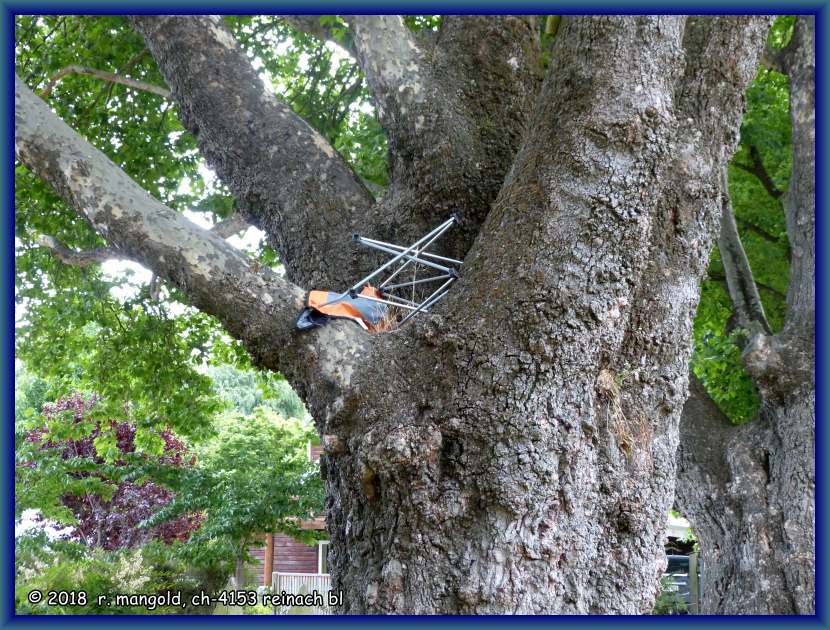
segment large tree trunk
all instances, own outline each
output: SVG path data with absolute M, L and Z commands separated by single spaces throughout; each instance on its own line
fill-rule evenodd
M 665 561 L 662 547 L 666 514 L 673 497 L 678 424 L 686 392 L 692 316 L 720 214 L 718 174 L 735 147 L 744 98 L 769 22 L 768 18 L 655 16 L 566 18 L 557 35 L 548 76 L 538 93 L 538 39 L 533 21 L 512 17 L 447 18 L 433 43 L 415 41 L 398 18 L 352 17 L 353 43 L 390 139 L 393 185 L 375 206 L 330 146 L 261 89 L 222 23 L 208 18 L 134 17 L 203 151 L 257 224 L 265 228 L 287 266 L 287 279 L 253 272 L 218 243 L 219 257 L 179 257 L 170 268 L 167 241 L 154 228 L 148 204 L 187 239 L 194 237 L 167 212 L 132 194 L 105 200 L 118 211 L 99 209 L 94 196 L 83 194 L 83 183 L 113 174 L 84 148 L 73 153 L 63 127 L 58 135 L 64 151 L 38 139 L 51 127 L 18 119 L 20 158 L 64 192 L 93 223 L 165 278 L 198 297 L 197 306 L 217 315 L 250 349 L 259 365 L 283 371 L 307 402 L 323 438 L 332 585 L 344 591 L 343 613 L 642 613 L 650 610 Z M 462 225 L 445 250 L 466 258 L 461 279 L 436 312 L 396 332 L 365 337 L 343 321 L 301 336 L 288 328 L 301 283 L 314 288 L 345 287 L 367 263 L 347 248 L 351 230 L 402 236 L 415 234 L 457 209 Z M 17 89 L 18 104 L 46 117 L 22 87 Z M 238 288 L 225 282 L 227 261 L 245 280 Z
M 784 205 L 792 255 L 787 317 L 782 333 L 771 337 L 763 328 L 762 313 L 751 319 L 740 292 L 730 288 L 743 327 L 755 332 L 743 354 L 745 362 L 763 400 L 758 417 L 747 425 L 733 428 L 697 382 L 684 409 L 678 475 L 677 501 L 699 538 L 704 567 L 703 613 L 810 614 L 815 613 L 815 376 L 814 372 L 815 314 L 814 272 L 815 268 L 815 88 L 814 17 L 800 17 L 791 43 L 779 58 L 790 79 L 790 100 L 793 137 L 793 172 Z M 753 281 L 746 268 L 735 267 L 736 285 L 747 286 Z
M 685 394 L 691 320 L 717 219 L 717 190 L 709 186 L 711 165 L 721 164 L 732 144 L 740 117 L 741 93 L 755 70 L 742 54 L 743 66 L 729 70 L 739 88 L 705 104 L 730 113 L 696 142 L 672 118 L 677 111 L 694 115 L 696 131 L 708 123 L 674 88 L 683 71 L 683 28 L 703 38 L 710 21 L 688 25 L 676 18 L 599 19 L 567 20 L 528 137 L 465 265 L 465 275 L 440 318 L 386 341 L 389 349 L 358 377 L 353 411 L 321 424 L 328 444 L 325 476 L 329 493 L 328 516 L 333 545 L 330 559 L 335 587 L 346 591 L 345 612 L 592 613 L 649 611 L 665 560 L 662 547 L 673 482 L 678 420 Z M 728 22 L 730 48 L 756 45 L 764 33 L 756 21 Z M 698 94 L 710 77 L 685 68 Z M 724 50 L 718 51 L 725 68 L 730 66 Z

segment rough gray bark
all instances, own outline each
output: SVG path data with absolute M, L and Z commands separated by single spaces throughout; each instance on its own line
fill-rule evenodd
M 447 317 L 388 340 L 382 379 L 370 370 L 358 382 L 359 413 L 328 420 L 321 429 L 332 437 L 326 465 L 333 578 L 347 592 L 346 612 L 644 612 L 650 608 L 661 567 L 665 516 L 673 483 L 677 425 L 684 397 L 690 326 L 699 282 L 718 223 L 719 189 L 705 186 L 728 153 L 739 122 L 741 93 L 754 73 L 753 54 L 763 40 L 764 28 L 759 20 L 704 20 L 696 27 L 723 38 L 719 57 L 728 68 L 727 50 L 744 61 L 733 88 L 720 98 L 734 98 L 721 133 L 691 135 L 674 117 L 675 110 L 695 111 L 676 83 L 682 78 L 684 20 L 677 18 L 567 20 L 530 132 L 465 264 L 461 285 L 447 300 Z M 662 201 L 667 189 L 676 187 L 675 176 L 691 191 L 677 211 L 683 218 L 679 236 Z M 689 93 L 711 95 L 710 73 L 689 72 Z M 683 160 L 712 156 L 670 174 L 678 138 L 687 143 Z M 420 373 L 434 362 L 441 367 L 439 377 Z M 651 265 L 657 250 L 665 256 Z M 717 99 L 702 99 L 708 109 Z
M 766 406 L 751 423 L 737 427 L 730 424 L 706 393 L 702 385 L 695 381 L 683 412 L 678 465 L 677 504 L 690 521 L 698 537 L 704 564 L 703 601 L 701 609 L 702 614 L 811 614 L 815 613 L 814 450 L 815 395 L 807 390 L 787 405 Z
M 218 16 L 132 16 L 132 23 L 144 37 L 177 102 L 182 123 L 196 138 L 202 155 L 235 196 L 243 214 L 269 235 L 270 242 L 280 254 L 290 280 L 306 287 L 342 286 L 361 271 L 356 249 L 347 242 L 373 203 L 371 194 L 327 141 L 266 89 L 249 60 Z
M 183 273 L 166 263 L 169 237 L 151 230 L 158 212 L 187 252 L 191 235 L 159 204 L 130 208 L 131 222 L 92 209 L 93 224 L 223 320 L 231 333 L 244 339 L 260 364 L 283 370 L 308 403 L 323 436 L 333 587 L 345 590 L 344 612 L 437 613 L 643 613 L 651 608 L 663 562 L 665 515 L 672 498 L 679 415 L 685 396 L 692 315 L 719 217 L 719 186 L 711 184 L 735 146 L 745 88 L 751 79 L 769 20 L 761 17 L 567 17 L 558 32 L 550 70 L 538 95 L 538 32 L 527 17 L 446 18 L 435 42 L 388 41 L 400 28 L 390 18 L 354 20 L 355 46 L 376 99 L 389 107 L 382 117 L 391 146 L 392 184 L 385 198 L 372 208 L 347 166 L 263 89 L 224 27 L 209 18 L 135 18 L 203 152 L 277 246 L 293 282 L 339 282 L 365 263 L 350 254 L 325 253 L 337 266 L 320 266 L 320 253 L 358 224 L 406 237 L 457 209 L 463 222 L 449 250 L 467 255 L 461 280 L 435 314 L 397 332 L 364 337 L 348 324 L 334 324 L 308 336 L 290 332 L 299 289 L 278 277 L 258 280 L 238 265 L 215 234 L 201 241 L 205 260 L 183 258 Z M 88 216 L 91 196 L 75 190 L 50 165 L 44 146 L 20 156 Z M 271 309 L 249 308 L 244 287 L 223 281 L 236 272 L 273 288 Z M 355 202 L 330 215 L 338 195 Z M 97 192 L 106 173 L 91 170 Z M 396 59 L 373 59 L 373 51 L 385 51 Z
M 762 404 L 758 417 L 744 426 L 732 427 L 698 382 L 683 411 L 678 471 L 677 503 L 690 520 L 698 536 L 705 565 L 703 613 L 808 614 L 815 613 L 815 384 L 814 380 L 815 306 L 814 280 L 815 260 L 815 66 L 814 17 L 799 17 L 792 41 L 784 51 L 773 56 L 790 78 L 790 101 L 793 136 L 793 170 L 784 205 L 790 243 L 793 254 L 784 329 L 772 336 L 757 311 L 747 307 L 745 290 L 732 293 L 739 325 L 752 332 L 743 359 L 761 394 Z M 747 265 L 733 264 L 728 275 L 752 294 L 753 280 Z
M 379 72 L 374 72 L 371 63 L 378 43 L 404 37 L 399 28 L 372 29 L 373 19 L 355 21 L 355 45 L 377 102 L 384 104 L 381 119 L 389 140 L 391 184 L 369 228 L 399 242 L 413 240 L 454 212 L 460 221 L 448 239 L 441 240 L 439 249 L 448 256 L 464 258 L 500 189 L 517 149 L 541 81 L 539 35 L 533 16 L 445 16 L 435 41 L 416 41 L 409 35 L 400 53 L 408 62 L 386 58 L 376 63 Z M 399 69 L 406 87 L 391 81 L 372 78 L 377 74 L 395 75 Z M 375 46 L 368 47 L 369 37 Z M 407 97 L 398 101 L 400 93 Z

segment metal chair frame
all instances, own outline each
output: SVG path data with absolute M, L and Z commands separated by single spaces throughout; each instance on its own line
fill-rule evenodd
M 411 245 L 407 247 L 354 234 L 353 240 L 362 245 L 392 255 L 390 259 L 325 305 L 337 302 L 348 296 L 354 298 L 358 297 L 411 311 L 398 324 L 398 328 L 417 314 L 428 312 L 430 307 L 446 296 L 451 286 L 458 278 L 458 269 L 463 265 L 462 261 L 425 251 L 459 220 L 454 215 Z M 408 288 L 435 282 L 442 282 L 430 295 L 419 302 L 404 297 L 395 293 Z M 389 273 L 377 288 L 383 297 L 379 298 L 358 294 L 368 283 L 385 273 Z M 411 265 L 413 270 L 413 280 L 391 284 L 392 280 Z M 417 273 L 419 266 L 437 273 L 431 276 L 418 278 Z

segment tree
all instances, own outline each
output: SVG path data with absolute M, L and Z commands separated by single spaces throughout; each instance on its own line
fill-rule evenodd
M 151 461 L 136 452 L 135 427 L 127 422 L 95 420 L 93 416 L 96 398 L 77 394 L 44 404 L 40 422 L 34 421 L 35 428 L 28 431 L 17 449 L 16 476 L 16 510 L 18 515 L 27 509 L 37 509 L 42 515 L 72 526 L 72 538 L 82 542 L 90 549 L 113 550 L 135 548 L 153 539 L 168 543 L 187 540 L 202 520 L 194 510 L 182 511 L 177 517 L 146 529 L 138 525 L 170 503 L 174 496 L 171 491 L 142 474 L 147 466 L 161 467 L 178 474 L 194 463 L 184 446 L 170 431 L 162 431 L 163 452 Z M 116 440 L 114 460 L 108 463 L 98 454 L 104 450 L 98 441 L 108 433 L 101 430 L 102 424 L 112 428 Z M 84 424 L 93 424 L 91 431 L 84 430 Z
M 296 420 L 287 420 L 260 406 L 252 416 L 228 414 L 219 419 L 217 435 L 200 449 L 198 465 L 186 471 L 176 471 L 166 481 L 176 492 L 173 499 L 147 521 L 146 525 L 168 522 L 195 510 L 204 515 L 204 520 L 183 551 L 184 556 L 200 564 L 209 564 L 217 560 L 234 563 L 238 588 L 244 585 L 243 570 L 245 561 L 249 559 L 248 550 L 263 532 L 284 532 L 301 539 L 315 534 L 301 528 L 300 522 L 318 515 L 323 509 L 323 490 L 316 464 L 309 462 L 306 447 L 314 429 Z
M 322 436 L 333 583 L 345 593 L 343 612 L 644 612 L 651 608 L 663 562 L 664 520 L 673 496 L 678 425 L 686 394 L 692 320 L 710 249 L 719 227 L 722 170 L 735 148 L 744 98 L 771 20 L 754 16 L 567 17 L 556 31 L 544 80 L 537 18 L 503 16 L 445 17 L 436 29 L 413 34 L 399 17 L 290 18 L 293 27 L 336 40 L 355 52 L 389 146 L 388 188 L 378 200 L 325 138 L 264 87 L 225 23 L 213 17 L 131 17 L 168 85 L 182 123 L 231 193 L 241 216 L 263 230 L 285 269 L 284 277 L 232 247 L 217 232 L 200 229 L 146 191 L 54 115 L 18 78 L 16 82 L 16 155 L 32 172 L 53 186 L 118 256 L 138 260 L 244 344 L 256 366 L 282 372 L 303 398 Z M 462 277 L 436 312 L 396 332 L 368 336 L 345 321 L 304 334 L 292 330 L 307 288 L 346 288 L 375 262 L 346 243 L 353 231 L 406 242 L 454 212 L 461 223 L 440 252 L 465 259 Z
M 774 334 L 768 321 L 736 228 L 728 191 L 724 191 L 723 216 L 719 244 L 736 322 L 743 332 L 745 365 L 760 394 L 761 407 L 751 423 L 733 427 L 702 386 L 693 379 L 690 397 L 684 409 L 679 454 L 677 500 L 698 534 L 706 569 L 704 575 L 704 613 L 811 614 L 815 611 L 815 291 L 815 19 L 811 16 L 798 17 L 791 41 L 782 49 L 769 49 L 764 60 L 769 68 L 789 76 L 792 137 L 792 172 L 786 193 L 781 193 L 758 158 L 755 171 L 773 198 L 782 197 L 791 254 L 789 284 L 783 328 Z
M 20 427 L 21 443 L 17 448 L 16 513 L 34 509 L 50 520 L 70 525 L 67 540 L 76 541 L 84 552 L 76 554 L 82 565 L 92 558 L 100 567 L 109 559 L 117 563 L 131 556 L 105 553 L 137 549 L 139 564 L 156 577 L 171 574 L 177 588 L 188 592 L 221 588 L 236 568 L 238 579 L 258 533 L 280 531 L 310 542 L 317 534 L 301 528 L 301 521 L 322 513 L 323 491 L 317 466 L 309 462 L 306 447 L 314 432 L 308 424 L 295 419 L 288 420 L 261 406 L 254 415 L 224 414 L 215 420 L 216 435 L 189 451 L 169 430 L 162 433 L 164 452 L 156 458 L 136 452 L 136 427 L 128 422 L 95 420 L 96 397 L 77 394 L 43 405 L 43 413 Z M 62 543 L 32 559 L 25 554 L 22 564 L 37 573 L 36 565 L 61 564 Z M 95 442 L 108 434 L 101 426 L 114 426 L 117 454 L 112 462 L 98 454 L 107 450 Z M 42 582 L 47 585 L 73 571 L 71 561 Z M 30 377 L 29 400 L 41 390 L 36 379 Z M 95 425 L 91 432 L 83 430 L 85 422 Z M 21 547 L 31 548 L 35 540 L 26 540 Z M 213 608 L 188 606 L 187 611 Z
M 218 394 L 234 409 L 243 415 L 250 415 L 260 406 L 268 408 L 287 418 L 303 418 L 306 413 L 301 401 L 286 382 L 270 372 L 242 371 L 230 365 L 209 366 L 208 372 Z

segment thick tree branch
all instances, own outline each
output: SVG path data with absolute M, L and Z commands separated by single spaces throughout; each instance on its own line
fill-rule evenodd
M 462 259 L 471 246 L 514 159 L 541 84 L 540 41 L 537 21 L 527 16 L 444 16 L 434 44 L 412 44 L 411 35 L 401 32 L 408 42 L 401 54 L 412 63 L 400 63 L 400 85 L 392 82 L 393 93 L 385 94 L 376 84 L 374 94 L 388 115 L 380 120 L 386 130 L 390 148 L 392 184 L 381 205 L 378 224 L 395 226 L 391 237 L 410 240 L 454 213 L 461 219 L 459 225 L 442 245 L 445 254 Z M 378 38 L 391 35 L 379 27 Z M 379 52 L 370 48 L 366 54 Z
M 142 264 L 186 293 L 195 307 L 218 318 L 232 336 L 243 341 L 259 365 L 284 371 L 303 391 L 316 383 L 323 384 L 309 400 L 323 418 L 327 417 L 338 398 L 349 390 L 351 367 L 360 353 L 362 338 L 355 327 L 335 326 L 301 337 L 294 331 L 294 320 L 304 304 L 304 291 L 268 269 L 255 270 L 248 259 L 218 236 L 197 226 L 149 195 L 103 154 L 79 136 L 51 112 L 47 105 L 16 77 L 15 84 L 15 149 L 18 159 L 50 184 L 116 248 L 126 256 Z
M 215 224 L 210 231 L 224 238 L 228 238 L 250 227 L 250 222 L 239 212 L 234 212 L 231 216 Z
M 775 184 L 765 167 L 759 149 L 751 143 L 748 148 L 751 164 L 744 164 L 738 161 L 733 162 L 734 166 L 742 170 L 755 176 L 761 183 L 769 195 L 777 199 L 784 193 Z
M 799 343 L 812 357 L 815 331 L 815 279 L 816 259 L 815 242 L 816 196 L 815 165 L 816 156 L 815 129 L 816 92 L 815 81 L 815 18 L 811 16 L 798 16 L 792 40 L 788 46 L 785 69 L 790 79 L 790 113 L 792 126 L 793 164 L 789 187 L 784 199 L 784 209 L 790 246 L 792 252 L 788 296 L 788 310 L 783 333 L 791 337 L 801 337 Z
M 676 505 L 689 520 L 698 539 L 707 568 L 703 575 L 703 614 L 811 614 L 815 609 L 814 574 L 814 540 L 815 432 L 814 395 L 810 394 L 791 400 L 789 405 L 764 405 L 752 421 L 739 426 L 731 426 L 700 384 L 691 376 L 689 397 L 684 408 L 680 428 Z
M 495 205 L 488 217 L 465 265 L 462 281 L 476 297 L 447 297 L 460 310 L 460 298 L 475 309 L 484 295 L 498 295 L 506 310 L 517 304 L 544 304 L 545 312 L 570 321 L 596 321 L 567 336 L 574 360 L 591 362 L 600 345 L 617 357 L 631 305 L 640 302 L 633 294 L 648 261 L 647 252 L 656 212 L 629 212 L 627 208 L 656 207 L 665 183 L 668 149 L 673 130 L 671 96 L 675 89 L 676 74 L 683 64 L 680 43 L 685 17 L 628 18 L 599 16 L 565 19 L 556 39 L 555 54 L 532 117 L 533 133 L 527 134 Z M 573 304 L 574 296 L 588 285 L 592 295 L 606 295 L 607 305 Z M 533 326 L 520 317 L 503 313 L 494 321 L 508 321 L 526 329 Z M 686 287 L 676 292 L 674 299 L 691 297 Z M 624 61 L 611 53 L 618 49 L 627 51 Z M 616 217 L 607 225 L 594 218 L 601 216 Z M 640 303 L 663 303 L 662 295 Z M 633 186 L 636 180 L 651 182 L 644 188 Z M 586 261 L 602 260 L 601 270 Z M 586 68 L 590 68 L 591 79 L 586 81 Z M 643 48 L 637 35 L 649 44 Z
M 46 248 L 57 258 L 66 264 L 82 268 L 111 259 L 122 257 L 118 250 L 111 248 L 101 247 L 86 251 L 77 251 L 68 247 L 53 237 L 48 235 L 42 235 L 37 239 L 37 243 L 42 247 Z
M 675 127 L 668 181 L 661 182 L 662 195 L 651 231 L 648 265 L 634 302 L 653 304 L 673 322 L 659 338 L 652 332 L 647 319 L 633 316 L 628 324 L 627 339 L 645 339 L 659 347 L 671 347 L 679 335 L 688 339 L 691 335 L 692 321 L 683 315 L 684 308 L 696 309 L 700 294 L 699 284 L 705 277 L 713 242 L 717 236 L 722 213 L 721 174 L 737 145 L 746 88 L 755 76 L 757 55 L 765 39 L 770 19 L 756 16 L 691 16 L 684 22 L 682 43 L 685 60 L 682 73 L 676 79 L 672 103 Z M 679 411 L 686 398 L 685 388 L 676 388 L 666 406 Z M 661 117 L 657 106 L 646 111 L 646 119 Z M 688 360 L 692 348 L 688 345 L 683 351 Z M 637 355 L 632 353 L 629 360 L 636 365 Z M 678 306 L 682 297 L 684 306 Z
M 763 48 L 771 18 L 760 16 L 691 16 L 687 21 L 683 44 L 686 51 L 687 65 L 676 98 L 678 105 L 691 115 L 691 120 L 685 131 L 689 136 L 701 135 L 704 143 L 713 140 L 720 140 L 723 148 L 729 147 L 728 156 L 732 156 L 737 138 L 737 132 L 726 138 L 706 138 L 707 133 L 716 134 L 719 127 L 719 109 L 706 108 L 708 104 L 718 99 L 721 90 L 728 86 L 744 84 L 748 75 L 754 78 L 760 53 Z M 730 89 L 730 100 L 744 102 L 744 91 L 736 92 Z M 720 168 L 711 170 L 713 186 L 720 186 Z M 736 41 L 740 47 L 733 48 Z
M 677 490 L 678 506 L 687 517 L 695 513 L 691 500 L 693 496 L 700 504 L 717 498 L 710 496 L 713 486 L 720 493 L 728 493 L 729 470 L 724 454 L 724 446 L 735 432 L 735 428 L 707 392 L 704 386 L 696 376 L 690 372 L 689 377 L 689 396 L 683 408 L 680 424 L 680 438 L 678 448 L 678 479 L 679 485 Z M 707 483 L 701 483 L 701 478 L 705 478 Z
M 71 74 L 78 74 L 95 78 L 115 84 L 120 84 L 135 90 L 143 91 L 155 94 L 164 98 L 170 98 L 170 91 L 162 87 L 142 81 L 133 79 L 117 74 L 73 64 L 65 67 L 53 74 L 41 94 L 42 98 L 47 98 L 56 85 L 65 77 Z
M 738 233 L 728 189 L 726 167 L 722 171 L 722 205 L 721 226 L 718 243 L 726 278 L 727 285 L 738 325 L 752 333 L 773 334 L 766 317 L 750 265 Z
M 367 79 L 367 83 L 379 109 L 380 116 L 386 125 L 397 125 L 407 109 L 416 106 L 427 98 L 427 92 L 422 73 L 423 55 L 414 38 L 399 15 L 355 15 L 348 18 L 354 37 L 354 45 L 358 61 Z
M 658 348 L 657 370 L 646 372 L 655 375 L 658 383 L 665 378 L 669 364 L 663 349 L 677 343 L 678 336 L 689 340 L 693 322 L 685 313 L 694 313 L 700 296 L 699 283 L 705 274 L 714 238 L 718 235 L 723 206 L 721 176 L 737 143 L 745 91 L 754 76 L 757 56 L 764 42 L 770 21 L 766 18 L 727 16 L 687 18 L 684 31 L 685 66 L 674 93 L 674 113 L 677 125 L 670 177 L 675 179 L 662 182 L 664 190 L 652 231 L 649 263 L 633 303 L 653 304 L 646 315 L 631 316 L 623 350 L 630 364 L 637 365 L 636 343 L 641 340 Z M 691 519 L 696 533 L 705 542 L 710 531 L 701 529 L 701 504 L 715 515 L 712 521 L 724 527 L 728 524 L 730 470 L 722 446 L 735 432 L 688 367 L 691 343 L 682 351 L 683 363 L 671 361 L 671 373 L 677 385 L 689 374 L 688 395 L 685 384 L 671 388 L 660 411 L 652 412 L 655 419 L 669 413 L 680 413 L 679 451 L 667 465 L 677 465 L 677 492 L 675 503 Z M 647 322 L 658 313 L 671 323 L 661 334 Z M 670 472 L 671 484 L 676 476 Z
M 790 78 L 790 110 L 793 144 L 793 164 L 789 188 L 784 197 L 784 209 L 791 252 L 790 278 L 787 296 L 787 311 L 783 331 L 774 337 L 758 335 L 752 338 L 743 355 L 744 362 L 765 400 L 773 402 L 814 390 L 815 348 L 815 214 L 815 17 L 801 15 L 797 20 L 792 40 L 785 50 L 782 68 Z
M 47 181 L 117 248 L 181 287 L 193 298 L 197 306 L 218 315 L 233 307 L 233 302 L 247 291 L 253 309 L 266 311 L 260 304 L 275 303 L 279 309 L 290 303 L 288 314 L 302 305 L 302 290 L 277 277 L 265 279 L 253 273 L 246 258 L 217 236 L 199 228 L 151 197 L 100 152 L 81 138 L 60 120 L 18 78 L 15 85 L 16 126 L 15 149 L 18 158 L 38 175 Z M 223 287 L 226 293 L 217 290 L 224 283 L 231 283 L 231 274 L 239 274 L 243 279 L 237 288 L 229 292 L 230 286 Z M 280 299 L 274 300 L 272 292 Z
M 444 16 L 434 54 L 435 73 L 452 79 L 452 89 L 458 93 L 460 102 L 479 120 L 498 119 L 504 133 L 513 135 L 516 147 L 542 82 L 542 71 L 539 26 L 536 16 L 484 15 L 480 16 Z
M 248 59 L 220 18 L 209 16 L 136 16 L 129 18 L 145 39 L 178 104 L 182 122 L 196 137 L 201 153 L 234 194 L 245 217 L 265 231 L 285 265 L 288 278 L 307 287 L 346 287 L 362 272 L 361 261 L 348 236 L 360 230 L 374 198 L 328 142 L 264 87 Z
M 682 418 L 679 454 L 678 501 L 698 534 L 706 563 L 704 613 L 791 613 L 812 614 L 815 610 L 815 449 L 815 384 L 814 380 L 815 316 L 814 274 L 815 270 L 815 61 L 814 16 L 799 16 L 791 43 L 765 64 L 789 75 L 793 152 L 793 166 L 789 189 L 783 199 L 792 258 L 787 299 L 788 309 L 783 331 L 773 336 L 760 330 L 750 339 L 742 358 L 763 399 L 756 419 L 725 434 L 716 418 L 720 414 L 710 401 L 701 406 L 700 399 L 708 399 L 701 388 L 689 398 Z

